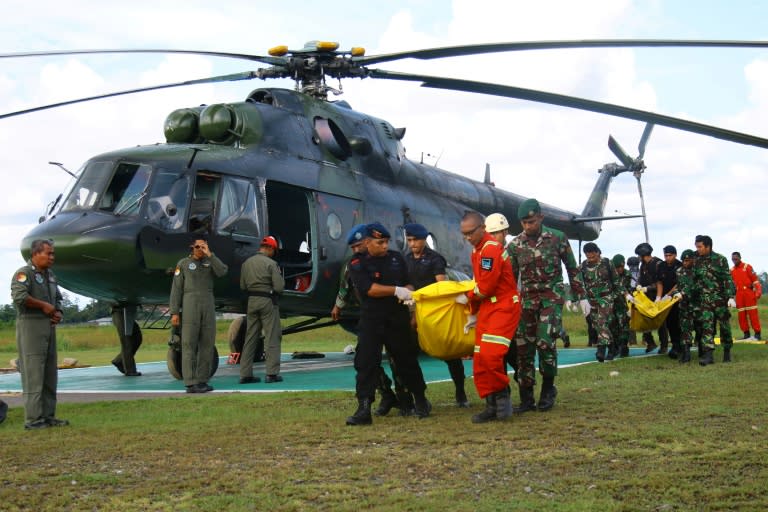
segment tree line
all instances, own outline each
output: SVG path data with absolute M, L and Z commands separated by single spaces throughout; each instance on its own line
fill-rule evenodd
M 82 323 L 101 318 L 111 316 L 111 303 L 100 300 L 94 300 L 87 304 L 81 309 L 77 302 L 72 299 L 71 296 L 62 290 L 62 297 L 63 323 Z M 16 310 L 14 304 L 5 304 L 0 307 L 0 324 L 14 324 L 16 317 Z

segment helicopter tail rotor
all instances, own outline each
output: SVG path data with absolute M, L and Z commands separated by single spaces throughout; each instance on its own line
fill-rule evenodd
M 624 169 L 618 169 L 616 173 L 627 172 L 631 172 L 637 181 L 638 193 L 640 198 L 645 237 L 645 241 L 649 243 L 649 238 L 646 213 L 644 202 L 644 198 L 641 181 L 641 177 L 646 167 L 643 159 L 646 146 L 654 125 L 653 123 L 647 123 L 639 142 L 638 147 L 638 156 L 634 159 L 629 156 L 612 136 L 609 136 L 608 145 L 610 149 L 624 166 Z

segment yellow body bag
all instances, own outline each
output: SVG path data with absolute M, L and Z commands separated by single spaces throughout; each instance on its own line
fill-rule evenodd
M 465 334 L 464 329 L 469 313 L 469 306 L 455 302 L 456 296 L 474 289 L 476 283 L 472 280 L 466 281 L 439 281 L 413 292 L 413 298 L 417 304 L 415 310 L 419 343 L 422 350 L 429 355 L 444 360 L 457 359 L 474 354 L 474 347 L 475 331 L 473 327 Z
M 659 329 L 664 322 L 670 311 L 672 306 L 678 302 L 678 299 L 665 300 L 657 303 L 648 298 L 644 292 L 633 291 L 634 303 L 628 303 L 631 312 L 630 321 L 630 329 L 637 332 L 643 332 Z

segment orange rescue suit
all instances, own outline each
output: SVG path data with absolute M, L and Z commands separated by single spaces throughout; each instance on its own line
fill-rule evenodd
M 761 286 L 757 276 L 752 267 L 752 266 L 742 261 L 731 269 L 731 274 L 736 290 L 736 294 L 735 299 L 738 310 L 738 316 L 740 328 L 744 332 L 749 331 L 749 324 L 750 322 L 754 331 L 760 332 L 761 328 L 758 315 L 757 301 L 761 295 Z M 746 321 L 749 316 L 749 323 Z
M 476 285 L 474 290 L 468 293 L 472 310 L 477 316 L 473 362 L 473 371 L 475 386 L 481 398 L 506 389 L 509 385 L 509 378 L 506 371 L 505 357 L 515 334 L 521 315 L 521 304 L 516 282 L 508 256 L 503 246 L 494 240 L 489 234 L 485 233 L 484 237 L 474 248 L 472 254 L 472 266 Z

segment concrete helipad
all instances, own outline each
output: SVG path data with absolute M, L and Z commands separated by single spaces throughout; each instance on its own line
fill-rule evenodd
M 215 388 L 215 392 L 256 392 L 334 390 L 353 391 L 355 382 L 355 372 L 353 366 L 354 355 L 335 352 L 316 359 L 292 359 L 291 354 L 282 354 L 281 373 L 285 380 L 280 383 L 239 384 L 239 365 L 228 365 L 225 357 L 221 358 L 218 370 L 209 383 Z M 112 366 L 105 366 L 59 370 L 58 393 L 99 393 L 122 394 L 171 393 L 184 391 L 183 383 L 170 375 L 165 362 L 138 363 L 138 369 L 143 375 L 139 377 L 125 377 Z M 563 349 L 558 351 L 559 367 L 564 367 L 595 361 L 595 348 Z M 446 381 L 450 379 L 446 364 L 442 361 L 423 355 L 420 362 L 426 382 Z M 0 393 L 10 393 L 21 392 L 20 374 L 16 373 L 0 375 Z M 264 363 L 256 363 L 254 369 L 255 376 L 264 377 Z M 466 376 L 470 376 L 472 372 L 472 360 L 464 360 Z M 643 347 L 630 349 L 630 356 L 644 355 Z

